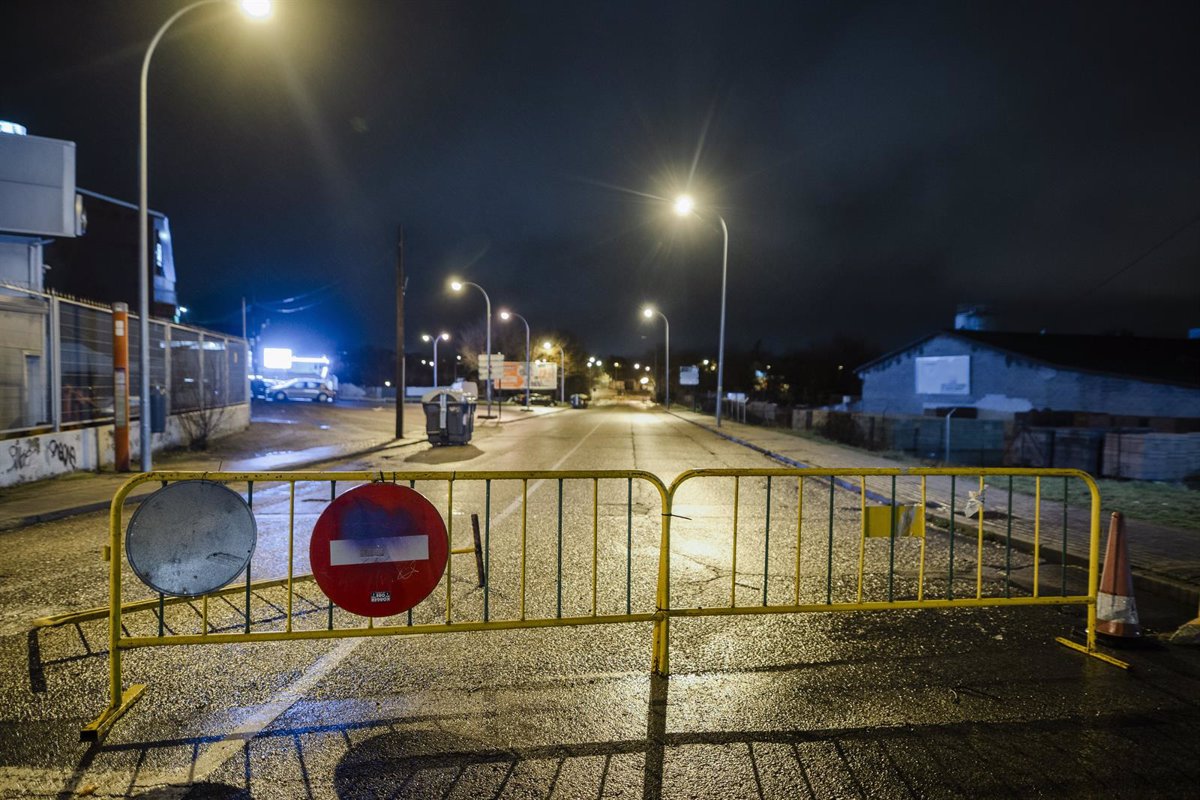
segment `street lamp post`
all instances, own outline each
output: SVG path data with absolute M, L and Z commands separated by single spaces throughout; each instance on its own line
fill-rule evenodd
M 140 454 L 142 471 L 152 470 L 152 441 L 150 403 L 150 328 L 149 324 L 150 304 L 148 198 L 148 73 L 152 57 L 160 41 L 173 23 L 186 13 L 202 6 L 231 0 L 198 0 L 177 11 L 164 22 L 152 39 L 145 53 L 141 67 L 139 88 L 138 179 L 139 196 L 138 217 L 139 251 L 139 361 L 141 385 L 140 390 Z M 270 0 L 241 0 L 239 5 L 244 13 L 251 18 L 264 19 L 271 14 Z
M 450 337 L 449 333 L 444 332 L 436 336 L 431 336 L 428 334 L 421 334 L 422 341 L 427 342 L 433 341 L 433 360 L 432 364 L 433 370 L 433 382 L 435 390 L 439 386 L 438 377 L 438 347 L 439 341 L 448 341 Z
M 643 316 L 647 319 L 651 319 L 656 315 L 663 318 L 665 329 L 665 407 L 669 412 L 670 404 L 670 394 L 669 396 L 671 374 L 670 370 L 669 349 L 670 344 L 669 327 L 669 322 L 666 316 L 659 310 L 653 306 L 648 306 L 643 309 Z
M 728 251 L 729 237 L 728 228 L 721 214 L 713 213 L 719 221 L 723 232 L 721 303 L 719 330 L 719 341 L 717 365 L 717 397 L 715 418 L 717 427 L 721 427 L 722 412 L 723 372 L 725 333 Z M 674 201 L 674 212 L 681 217 L 700 216 L 695 210 L 695 201 L 688 195 L 681 195 Z
M 486 392 L 488 408 L 487 419 L 492 417 L 492 393 L 493 377 L 491 373 L 492 367 L 492 354 L 491 331 L 492 314 L 489 295 L 479 284 L 468 281 L 451 280 L 450 287 L 455 292 L 461 292 L 464 287 L 469 286 L 474 287 L 484 295 L 486 310 L 485 324 L 486 328 L 487 371 Z
M 526 359 L 525 388 L 525 409 L 529 411 L 530 405 L 530 390 L 532 379 L 531 369 L 530 336 L 530 329 L 528 321 L 522 315 L 503 309 L 500 313 L 501 319 L 507 321 L 513 317 L 519 318 L 524 323 L 526 332 Z
M 560 403 L 565 403 L 565 354 L 561 344 L 558 348 L 560 355 Z M 543 343 L 543 348 L 548 352 L 553 352 L 554 346 L 551 342 L 547 341 Z

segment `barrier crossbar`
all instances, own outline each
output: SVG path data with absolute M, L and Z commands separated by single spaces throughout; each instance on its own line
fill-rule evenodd
M 1100 525 L 1099 491 L 1091 477 L 1077 470 L 926 468 L 690 469 L 667 485 L 652 473 L 636 470 L 556 471 L 459 471 L 155 472 L 133 476 L 113 496 L 109 521 L 109 606 L 36 620 L 35 627 L 108 618 L 110 695 L 105 711 L 81 731 L 87 740 L 100 736 L 139 698 L 145 686 L 122 684 L 121 653 L 150 647 L 451 633 L 629 623 L 653 623 L 652 671 L 669 674 L 671 619 L 827 612 L 1083 604 L 1087 609 L 1086 643 L 1059 638 L 1060 643 L 1119 666 L 1127 665 L 1097 651 L 1095 637 Z M 359 617 L 333 605 L 304 570 L 307 537 L 319 511 L 342 491 L 367 482 L 404 483 L 424 493 L 444 513 L 451 553 L 439 588 L 407 614 L 381 620 Z M 144 483 L 209 480 L 243 491 L 261 530 L 254 559 L 236 583 L 196 598 L 156 597 L 147 589 L 127 599 L 123 580 L 130 575 L 122 545 L 124 504 L 132 491 Z M 1068 499 L 1072 482 L 1089 493 L 1087 593 L 1067 592 Z M 481 587 L 454 577 L 454 555 L 476 553 L 473 547 L 455 547 L 455 531 L 469 512 L 483 521 Z M 689 583 L 672 572 L 680 554 L 707 561 L 717 571 L 728 569 L 728 592 L 715 594 L 711 581 Z M 1014 577 L 1014 529 L 1032 535 L 1032 579 L 1028 587 Z M 1061 557 L 1058 585 L 1038 564 L 1048 553 Z M 152 622 L 134 625 L 134 613 L 150 611 Z M 1048 526 L 1061 505 L 1061 535 Z M 657 561 L 634 556 L 658 551 Z

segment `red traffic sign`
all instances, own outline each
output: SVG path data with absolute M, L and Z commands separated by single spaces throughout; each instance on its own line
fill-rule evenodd
M 402 613 L 414 607 L 432 592 L 444 573 L 449 553 L 447 530 L 440 514 L 431 502 L 413 489 L 393 484 L 374 483 L 357 487 L 336 498 L 322 513 L 315 526 L 310 543 L 310 561 L 315 579 L 324 593 L 341 608 L 361 616 L 380 617 Z

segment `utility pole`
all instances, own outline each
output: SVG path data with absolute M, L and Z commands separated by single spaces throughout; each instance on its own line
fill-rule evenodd
M 395 438 L 402 438 L 404 434 L 403 405 L 406 392 L 405 377 L 404 308 L 404 238 L 403 227 L 399 225 L 397 237 L 396 280 L 396 343 L 395 384 L 397 388 L 395 427 Z

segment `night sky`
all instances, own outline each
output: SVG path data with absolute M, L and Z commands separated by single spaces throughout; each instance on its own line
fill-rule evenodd
M 641 323 L 639 305 L 655 300 L 671 319 L 673 346 L 716 349 L 721 236 L 712 220 L 677 221 L 660 199 L 686 187 L 729 222 L 728 344 L 785 350 L 844 334 L 889 347 L 952 324 L 956 303 L 988 303 L 1009 329 L 1181 336 L 1200 322 L 1200 3 L 508 2 L 369 2 L 365 0 L 283 0 L 268 23 L 252 23 L 220 5 L 188 13 L 160 46 L 151 69 L 151 205 L 171 217 L 180 297 L 198 321 L 237 330 L 241 295 L 265 307 L 304 292 L 302 313 L 272 316 L 271 342 L 328 351 L 393 342 L 394 229 L 406 226 L 409 336 L 482 318 L 482 297 L 448 295 L 444 284 L 451 273 L 474 279 L 541 329 L 571 330 L 596 353 L 640 352 L 659 330 Z M 169 0 L 6 0 L 0 8 L 0 118 L 25 124 L 31 134 L 77 141 L 79 186 L 136 201 L 136 92 L 141 56 L 156 27 L 184 3 Z

